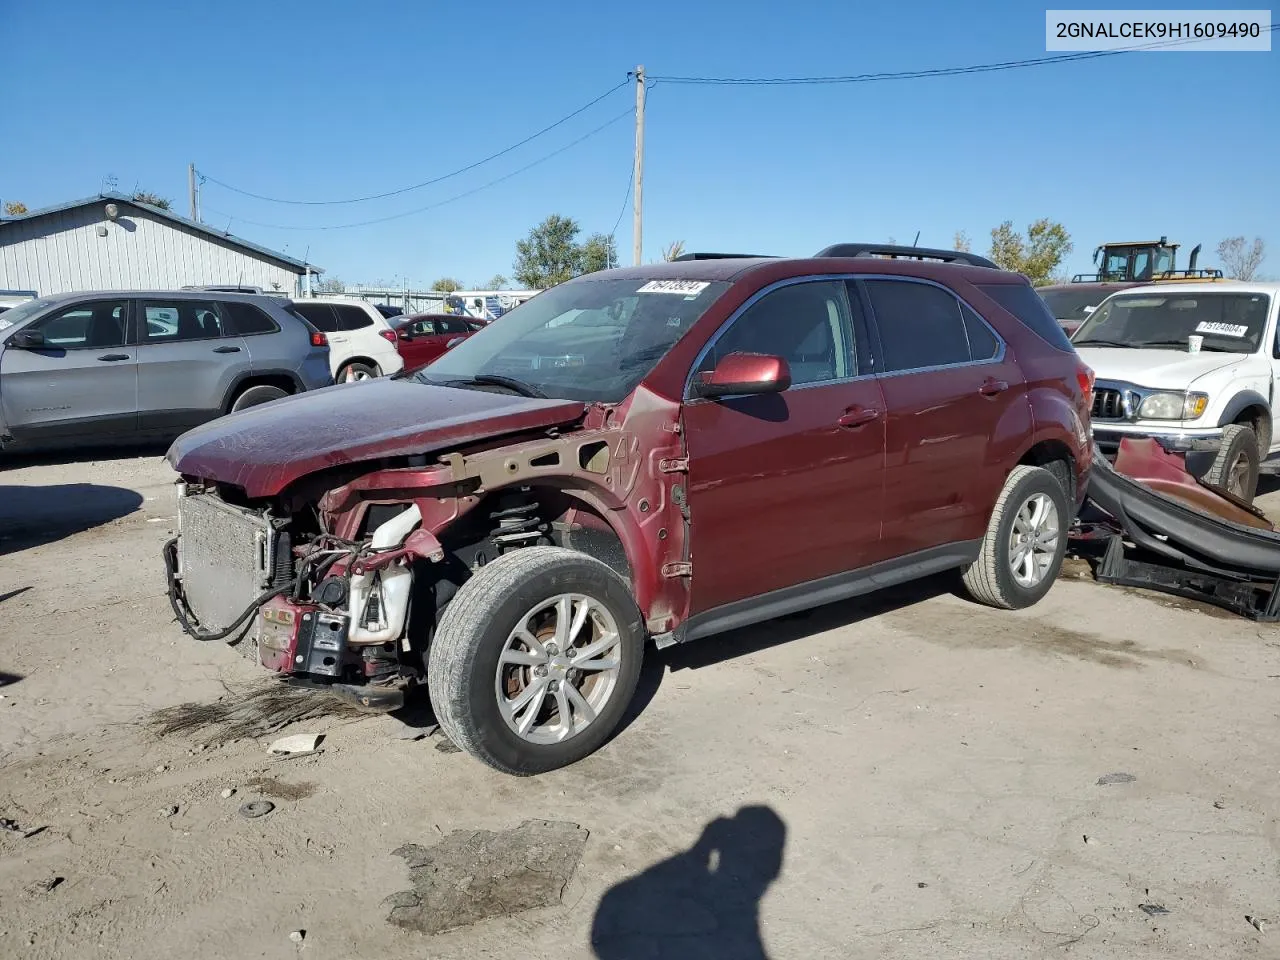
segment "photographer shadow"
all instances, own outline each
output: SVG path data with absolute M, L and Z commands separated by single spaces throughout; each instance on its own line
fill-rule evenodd
M 591 930 L 591 945 L 599 960 L 659 960 L 696 957 L 705 960 L 768 960 L 759 929 L 759 909 L 762 898 L 781 871 L 786 828 L 780 817 L 768 806 L 746 806 L 733 817 L 719 817 L 706 826 L 696 843 L 690 848 L 607 890 L 597 909 Z

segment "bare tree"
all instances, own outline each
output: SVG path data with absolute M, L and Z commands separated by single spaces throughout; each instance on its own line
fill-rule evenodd
M 954 234 L 953 243 L 953 250 L 960 252 L 971 252 L 971 243 L 965 231 L 959 230 Z
M 664 261 L 674 261 L 684 253 L 684 243 L 681 239 L 671 243 L 663 249 L 662 256 Z
M 1217 247 L 1218 256 L 1225 274 L 1229 278 L 1248 281 L 1255 278 L 1258 270 L 1265 258 L 1265 244 L 1261 237 L 1255 237 L 1250 246 L 1242 235 L 1223 239 Z
M 8 201 L 3 204 L 4 215 L 11 217 L 15 217 L 22 216 L 28 213 L 28 209 L 25 204 L 20 201 Z

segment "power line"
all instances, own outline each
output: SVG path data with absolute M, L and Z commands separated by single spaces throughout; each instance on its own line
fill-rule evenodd
M 848 84 L 976 74 L 1087 60 L 1145 50 L 1203 42 L 1209 37 L 1161 41 L 1110 50 L 1075 52 L 1044 57 L 965 66 L 851 75 L 759 78 L 660 76 L 653 78 L 668 83 L 714 85 L 787 85 Z M 1280 28 L 1280 24 L 1273 24 L 1265 29 L 1272 32 Z
M 634 182 L 634 166 L 629 177 L 623 204 L 620 210 L 619 214 L 611 231 L 609 236 L 614 237 L 623 217 L 627 210 L 631 200 L 631 189 Z
M 578 138 L 516 170 L 472 189 L 437 202 L 411 210 L 387 216 L 349 223 L 313 226 L 286 225 L 266 223 L 238 217 L 224 212 L 206 208 L 211 213 L 226 217 L 244 224 L 279 230 L 336 230 L 382 223 L 411 216 L 437 208 L 475 194 L 512 178 L 561 154 L 622 120 L 633 116 L 633 109 L 628 109 Z
M 491 155 L 448 173 L 422 182 L 384 193 L 340 200 L 296 200 L 270 197 L 241 189 L 202 172 L 202 179 L 216 184 L 230 191 L 262 201 L 293 205 L 318 206 L 350 204 L 394 197 L 442 182 L 469 171 L 511 152 L 576 117 L 630 83 L 629 77 L 581 107 L 529 136 Z

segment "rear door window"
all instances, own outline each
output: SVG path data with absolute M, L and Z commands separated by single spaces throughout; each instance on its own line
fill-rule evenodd
M 981 317 L 966 304 L 961 302 L 960 307 L 970 348 L 971 358 L 975 361 L 989 360 L 995 358 L 999 351 L 999 341 Z
M 354 331 L 370 327 L 375 323 L 365 310 L 357 306 L 340 304 L 333 307 L 339 316 L 340 329 L 347 331 Z
M 1066 352 L 1075 352 L 1071 343 L 1039 294 L 1027 282 L 1006 284 L 978 284 L 978 289 L 995 301 L 1051 346 Z
M 220 304 L 220 308 L 229 328 L 228 333 L 242 336 L 273 333 L 280 330 L 273 319 L 255 305 L 238 301 L 228 301 Z
M 204 301 L 180 299 L 169 301 L 142 301 L 140 342 L 144 344 L 164 343 L 218 338 L 224 335 L 221 318 L 213 301 Z
M 443 333 L 451 335 L 460 335 L 470 332 L 470 328 L 463 320 L 450 318 L 437 321 Z
M 870 300 L 881 342 L 884 372 L 906 371 L 972 362 L 969 339 L 958 301 L 951 293 L 929 284 L 900 280 L 866 280 L 865 287 Z
M 294 302 L 294 309 L 311 323 L 317 329 L 325 333 L 334 333 L 339 331 L 338 319 L 332 306 L 324 303 L 304 302 Z

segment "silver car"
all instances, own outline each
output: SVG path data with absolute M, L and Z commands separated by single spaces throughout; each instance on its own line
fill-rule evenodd
M 291 301 L 274 297 L 200 291 L 71 293 L 31 300 L 0 314 L 0 451 L 170 437 L 221 415 L 332 383 L 326 337 L 292 309 Z

